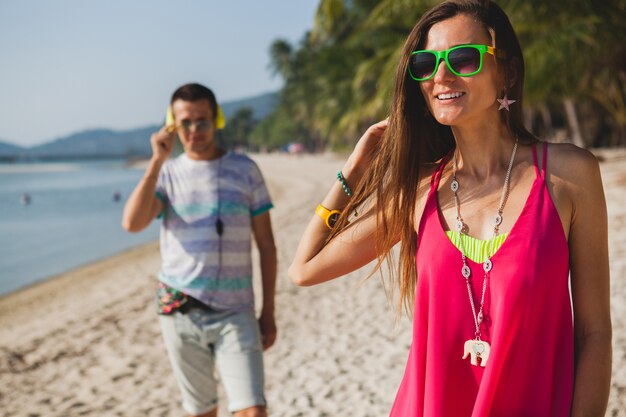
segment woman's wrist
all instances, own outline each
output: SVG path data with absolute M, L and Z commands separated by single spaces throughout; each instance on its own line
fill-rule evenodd
M 350 185 L 353 191 L 356 187 L 356 185 L 360 180 L 365 170 L 358 165 L 354 163 L 349 159 L 344 165 L 340 172 L 341 172 L 344 178 Z

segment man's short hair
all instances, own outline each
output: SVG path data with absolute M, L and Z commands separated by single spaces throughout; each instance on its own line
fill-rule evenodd
M 200 100 L 208 100 L 212 110 L 212 113 L 214 120 L 217 116 L 217 102 L 214 93 L 209 88 L 197 83 L 189 83 L 180 87 L 173 93 L 170 104 L 173 104 L 176 100 L 180 100 L 192 102 Z

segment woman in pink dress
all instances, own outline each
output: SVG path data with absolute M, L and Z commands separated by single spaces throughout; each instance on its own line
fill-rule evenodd
M 436 5 L 419 20 L 406 40 L 398 67 L 389 118 L 369 127 L 339 173 L 337 182 L 318 206 L 299 245 L 288 275 L 299 285 L 315 285 L 344 275 L 376 260 L 390 259 L 390 249 L 399 242 L 400 256 L 392 282 L 398 293 L 398 310 L 404 306 L 413 318 L 413 339 L 405 371 L 390 415 L 394 417 L 603 416 L 606 408 L 611 377 L 611 332 L 606 207 L 598 163 L 592 154 L 569 144 L 542 143 L 522 125 L 524 62 L 518 40 L 506 15 L 494 2 L 455 0 Z

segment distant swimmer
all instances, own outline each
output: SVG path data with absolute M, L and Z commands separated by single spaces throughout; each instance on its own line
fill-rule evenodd
M 26 206 L 30 204 L 31 200 L 31 198 L 29 194 L 28 193 L 24 193 L 21 197 L 21 199 L 20 200 L 22 205 Z
M 115 202 L 119 202 L 121 199 L 121 193 L 119 191 L 115 191 L 113 195 L 113 201 Z

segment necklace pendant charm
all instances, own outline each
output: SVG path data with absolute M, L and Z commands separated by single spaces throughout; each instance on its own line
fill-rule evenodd
M 470 339 L 465 342 L 464 347 L 464 353 L 461 359 L 466 359 L 469 354 L 471 364 L 475 366 L 480 366 L 485 367 L 489 357 L 490 353 L 490 345 L 485 341 L 478 339 Z
M 464 227 L 464 223 L 460 220 L 455 223 L 455 228 L 457 232 L 461 233 L 463 231 Z
M 457 192 L 459 188 L 459 184 L 457 180 L 456 179 L 452 180 L 452 181 L 450 186 L 452 191 L 455 193 Z
M 490 272 L 491 268 L 492 270 L 493 265 L 492 261 L 489 259 L 487 259 L 483 264 L 483 268 L 486 273 Z
M 500 225 L 501 225 L 503 218 L 502 220 L 502 216 L 503 215 L 499 214 L 497 216 L 496 214 L 495 221 L 495 225 L 496 227 Z
M 464 278 L 469 278 L 471 274 L 471 270 L 467 264 L 464 264 L 461 271 Z

